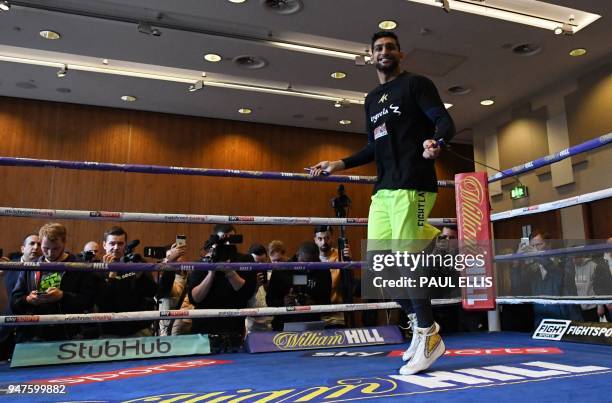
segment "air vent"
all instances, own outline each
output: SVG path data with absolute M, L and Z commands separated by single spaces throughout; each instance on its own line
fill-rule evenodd
M 259 56 L 241 55 L 243 56 L 238 56 L 233 59 L 234 63 L 235 63 L 240 67 L 248 69 L 261 69 L 267 65 L 267 61 Z
M 538 54 L 541 50 L 541 46 L 540 46 L 536 44 L 529 43 L 525 43 L 527 44 L 521 44 L 513 47 L 512 50 L 513 53 L 522 56 L 532 56 Z
M 56 91 L 62 93 L 66 94 L 67 93 L 71 93 L 71 89 L 70 88 L 60 87 L 62 88 L 57 88 Z
M 16 85 L 18 88 L 25 89 L 33 89 L 38 88 L 36 87 L 38 86 L 31 82 L 20 82 L 16 83 Z
M 470 93 L 471 92 L 471 88 L 466 86 L 453 86 L 447 89 L 448 92 L 454 95 L 466 95 Z
M 262 0 L 262 6 L 266 9 L 277 14 L 284 15 L 289 15 L 297 13 L 302 10 L 303 4 L 301 0 Z

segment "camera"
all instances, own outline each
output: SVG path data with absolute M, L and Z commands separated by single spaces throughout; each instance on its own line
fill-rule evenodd
M 77 256 L 79 260 L 89 263 L 98 261 L 96 258 L 95 253 L 92 251 L 81 251 Z
M 209 256 L 202 258 L 202 261 L 215 263 L 220 262 L 234 261 L 238 254 L 236 245 L 243 242 L 243 235 L 233 235 L 226 237 L 220 237 L 216 234 L 212 234 L 204 244 L 203 249 L 211 252 Z
M 126 263 L 140 263 L 144 261 L 140 254 L 134 252 L 134 249 L 140 244 L 140 240 L 136 239 L 126 245 L 125 252 L 124 256 L 121 258 L 121 262 Z
M 298 274 L 293 274 L 292 280 L 293 292 L 292 297 L 292 301 L 290 301 L 290 305 L 296 306 L 311 305 L 312 299 L 307 292 L 308 279 L 308 275 L 303 272 L 298 272 Z
M 164 259 L 166 256 L 166 252 L 171 248 L 168 246 L 162 246 L 158 247 L 152 246 L 145 246 L 144 249 L 144 257 L 148 258 L 152 258 L 160 260 Z

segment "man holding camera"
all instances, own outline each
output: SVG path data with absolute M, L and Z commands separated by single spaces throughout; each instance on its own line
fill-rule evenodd
M 256 286 L 256 273 L 252 271 L 239 273 L 232 270 L 218 271 L 194 271 L 189 277 L 187 286 L 189 299 L 196 309 L 238 309 L 247 307 L 247 302 L 255 292 Z M 236 234 L 235 228 L 229 224 L 218 224 L 213 228 L 213 233 L 204 246 L 205 255 L 202 260 L 206 262 L 253 262 L 253 258 L 249 255 L 239 254 L 235 245 L 242 242 L 242 237 Z M 236 346 L 240 344 L 244 335 L 244 317 L 220 317 L 218 318 L 193 319 L 192 332 L 196 333 L 215 334 L 228 337 L 232 345 Z
M 104 283 L 98 296 L 97 305 L 100 312 L 125 312 L 155 310 L 155 304 L 153 298 L 157 291 L 157 284 L 150 272 L 123 272 L 109 272 L 104 275 Z M 139 260 L 139 256 L 130 251 L 126 254 L 128 236 L 124 229 L 114 225 L 103 234 L 103 248 L 105 253 L 101 259 L 104 264 L 123 262 L 128 263 Z M 139 337 L 152 335 L 150 321 L 130 321 L 132 322 L 106 323 L 102 324 L 102 332 L 105 337 L 125 337 L 130 336 Z
M 273 307 L 330 304 L 332 277 L 329 269 L 326 270 L 276 270 L 272 272 L 269 285 L 269 291 L 267 295 L 267 305 Z M 275 316 L 272 322 L 272 328 L 276 331 L 282 331 L 286 322 L 305 321 L 316 321 L 321 319 L 319 314 L 308 314 L 299 316 L 293 315 L 289 316 L 285 315 Z M 319 247 L 311 241 L 302 243 L 298 250 L 297 257 L 298 262 L 320 262 L 319 255 Z
M 89 272 L 72 271 L 68 270 L 60 272 L 36 271 L 21 271 L 11 297 L 11 306 L 14 313 L 20 315 L 29 314 L 33 315 L 56 314 L 85 313 L 91 310 L 93 305 L 98 283 L 95 275 Z M 38 237 L 41 242 L 42 255 L 39 262 L 73 262 L 77 261 L 75 256 L 65 251 L 67 232 L 65 227 L 58 223 L 48 223 L 41 227 Z M 44 327 L 37 326 L 19 327 L 17 334 L 17 341 L 38 340 L 67 340 L 72 338 L 81 330 L 78 325 L 53 325 Z

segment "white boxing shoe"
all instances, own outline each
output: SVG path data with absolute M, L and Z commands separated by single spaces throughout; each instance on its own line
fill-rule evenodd
M 416 336 L 417 321 L 416 314 L 412 313 L 407 315 L 408 317 L 408 326 L 412 333 L 412 336 L 410 344 L 407 350 L 405 350 L 402 356 L 402 361 L 407 361 L 411 359 L 414 355 L 416 348 L 417 334 Z
M 414 354 L 410 360 L 404 365 L 399 370 L 400 375 L 411 375 L 428 369 L 438 358 L 444 354 L 445 350 L 445 346 L 439 333 L 440 326 L 435 323 L 430 328 L 422 328 L 416 327 L 415 332 L 416 336 L 416 344 Z

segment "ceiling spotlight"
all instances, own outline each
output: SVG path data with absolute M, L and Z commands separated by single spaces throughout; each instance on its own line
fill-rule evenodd
M 448 13 L 450 10 L 450 6 L 448 0 L 435 0 L 436 3 L 440 3 L 441 4 L 444 11 Z
M 345 119 L 339 121 L 339 124 L 344 125 L 350 125 L 352 123 L 351 120 Z
M 61 35 L 58 33 L 54 31 L 47 30 L 43 30 L 39 32 L 39 35 L 45 39 L 52 40 L 56 40 L 61 38 Z
M 10 3 L 9 5 L 8 1 L 0 1 L 0 11 L 9 11 L 10 9 Z
M 137 97 L 130 95 L 123 95 L 122 97 L 121 95 L 121 100 L 125 102 L 135 102 L 137 99 Z
M 252 109 L 248 108 L 241 108 L 237 111 L 241 114 L 250 114 L 252 113 Z
M 149 35 L 157 36 L 161 36 L 161 32 L 158 28 L 153 28 L 150 23 L 146 22 L 139 22 L 138 27 L 138 31 L 141 33 Z
M 109 64 L 109 60 L 107 59 L 103 59 L 102 62 L 102 64 L 107 65 Z
M 66 65 L 64 65 L 57 73 L 57 77 L 60 78 L 66 77 L 68 69 Z
M 339 108 L 346 108 L 350 106 L 350 101 L 346 99 L 341 99 L 343 100 L 339 100 L 335 101 L 334 106 L 334 107 Z
M 563 25 L 556 27 L 553 31 L 555 35 L 559 35 L 563 34 L 568 35 L 573 35 L 574 33 L 574 31 L 571 25 L 567 24 L 563 24 Z
M 338 71 L 339 72 L 333 72 L 331 75 L 332 78 L 337 79 L 342 79 L 346 77 L 346 73 Z
M 204 84 L 203 80 L 199 80 L 190 86 L 189 89 L 190 92 L 194 92 L 202 89 L 204 85 Z
M 378 25 L 379 28 L 383 30 L 392 30 L 396 28 L 397 27 L 397 23 L 395 21 L 389 20 L 383 20 L 385 21 L 381 21 Z
M 206 54 L 204 57 L 205 60 L 209 62 L 217 62 L 221 61 L 222 57 L 220 55 L 211 53 L 210 54 Z
M 238 4 L 243 3 L 247 0 L 228 0 L 229 2 Z
M 492 98 L 490 99 L 485 99 L 481 101 L 480 102 L 481 105 L 486 106 L 490 106 L 494 104 L 495 102 Z
M 570 56 L 577 57 L 585 55 L 587 52 L 588 51 L 584 48 L 578 48 L 571 50 L 569 53 Z

